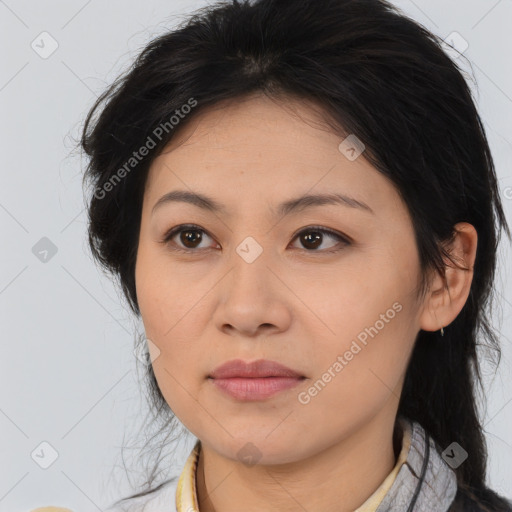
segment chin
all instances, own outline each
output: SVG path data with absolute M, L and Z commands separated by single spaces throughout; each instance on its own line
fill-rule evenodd
M 215 441 L 212 446 L 215 451 L 224 457 L 241 462 L 247 466 L 260 465 L 275 465 L 292 463 L 307 457 L 308 447 L 311 451 L 311 447 L 302 446 L 302 442 L 306 443 L 306 439 L 297 432 L 297 436 L 276 436 L 272 439 L 273 434 L 267 435 L 273 429 L 263 432 L 260 431 L 255 434 L 248 432 L 244 435 L 240 435 L 240 430 L 236 437 L 232 438 L 227 434 L 224 438 L 224 443 L 219 443 L 218 437 Z

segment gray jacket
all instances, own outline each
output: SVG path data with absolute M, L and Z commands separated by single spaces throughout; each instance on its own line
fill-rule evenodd
M 512 503 L 500 496 L 490 489 L 476 490 L 472 491 L 468 489 L 458 487 L 455 471 L 450 466 L 457 467 L 457 461 L 451 448 L 440 454 L 434 441 L 418 422 L 408 422 L 412 429 L 412 435 L 410 448 L 406 461 L 401 467 L 391 487 L 376 511 L 377 512 L 512 512 Z
M 411 443 L 407 459 L 399 471 L 390 489 L 375 512 L 435 512 L 444 512 L 448 511 L 457 493 L 457 480 L 454 470 L 449 466 L 438 452 L 433 439 L 428 435 L 419 423 L 415 422 L 412 425 L 412 434 Z

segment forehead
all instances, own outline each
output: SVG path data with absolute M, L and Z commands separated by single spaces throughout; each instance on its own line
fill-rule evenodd
M 192 192 L 202 192 L 208 196 L 220 198 L 224 205 L 244 203 L 246 209 L 264 201 L 269 206 L 278 201 L 311 193 L 337 193 L 356 198 L 376 209 L 404 207 L 394 185 L 364 158 L 364 153 L 350 161 L 339 148 L 344 138 L 327 127 L 320 111 L 315 105 L 291 99 L 282 104 L 261 95 L 210 107 L 198 112 L 176 133 L 175 137 L 151 166 L 146 185 L 146 199 L 153 204 L 164 194 L 174 189 L 188 189 Z

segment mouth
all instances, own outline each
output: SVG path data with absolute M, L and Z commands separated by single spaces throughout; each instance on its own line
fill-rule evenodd
M 260 360 L 248 363 L 239 359 L 226 362 L 217 368 L 208 376 L 208 380 L 212 382 L 219 390 L 237 400 L 246 401 L 263 400 L 296 386 L 307 378 L 294 370 L 274 361 Z

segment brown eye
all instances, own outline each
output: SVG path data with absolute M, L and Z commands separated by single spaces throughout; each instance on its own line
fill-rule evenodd
M 307 249 L 317 249 L 323 240 L 323 234 L 318 231 L 309 231 L 299 237 L 301 242 Z
M 167 244 L 174 245 L 173 250 L 188 252 L 198 252 L 195 250 L 203 249 L 199 247 L 204 238 L 204 235 L 209 236 L 205 231 L 198 226 L 194 225 L 181 225 L 171 229 L 161 242 Z M 172 239 L 178 240 L 176 242 Z
M 340 234 L 325 228 L 317 227 L 310 227 L 300 232 L 296 237 L 308 252 L 334 252 L 340 249 L 344 246 L 350 245 L 350 240 Z M 343 246 L 333 250 L 328 250 L 337 244 L 332 245 L 329 247 L 319 250 L 317 249 L 323 244 L 325 237 L 337 240 Z
M 200 243 L 202 239 L 201 231 L 197 230 L 193 230 L 187 229 L 188 230 L 183 230 L 179 232 L 180 236 L 180 241 L 188 248 L 196 248 L 196 244 Z

